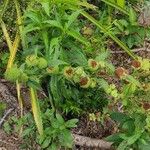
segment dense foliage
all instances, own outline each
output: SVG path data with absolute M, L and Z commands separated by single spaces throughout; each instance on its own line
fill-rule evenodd
M 4 125 L 5 130 L 10 133 L 11 129 L 11 123 L 15 123 L 20 129 L 24 125 L 25 129 L 22 133 L 23 138 L 28 141 L 29 136 L 33 139 L 43 148 L 54 150 L 63 147 L 71 148 L 73 144 L 71 133 L 69 129 L 76 126 L 77 119 L 68 120 L 67 118 L 79 117 L 83 115 L 89 115 L 90 120 L 99 121 L 101 125 L 107 117 L 115 121 L 118 129 L 117 133 L 106 138 L 106 140 L 114 142 L 114 146 L 119 150 L 132 148 L 142 150 L 149 146 L 150 138 L 149 132 L 150 130 L 150 119 L 149 112 L 150 106 L 149 102 L 150 92 L 150 59 L 142 58 L 134 54 L 130 48 L 136 48 L 142 46 L 144 40 L 150 37 L 149 23 L 142 22 L 141 16 L 138 17 L 139 9 L 142 8 L 150 13 L 147 6 L 150 4 L 135 1 L 113 0 L 105 1 L 107 0 L 96 1 L 96 6 L 85 1 L 79 0 L 33 0 L 25 4 L 23 11 L 20 8 L 21 4 L 14 0 L 16 10 L 17 22 L 16 28 L 14 32 L 16 31 L 13 42 L 11 40 L 2 16 L 0 16 L 1 27 L 9 49 L 9 53 L 3 52 L 1 55 L 1 66 L 5 71 L 4 78 L 16 84 L 21 111 L 21 119 L 14 118 Z M 110 49 L 113 45 L 116 49 L 120 48 L 129 54 L 132 60 L 130 66 L 127 70 L 122 66 L 115 67 L 110 60 Z M 30 92 L 33 116 L 30 113 L 23 116 L 23 108 L 22 99 L 20 95 L 20 84 L 29 88 Z M 41 88 L 46 94 L 44 105 L 37 97 L 37 93 Z M 1 9 L 2 14 L 5 14 L 5 7 L 10 4 L 5 0 Z M 114 84 L 115 79 L 118 79 L 118 84 Z M 96 118 L 96 114 L 98 111 L 100 115 Z M 35 122 L 31 121 L 34 117 Z

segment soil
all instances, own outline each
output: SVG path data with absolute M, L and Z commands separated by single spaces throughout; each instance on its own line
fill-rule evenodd
M 114 131 L 115 133 L 115 127 L 114 123 L 109 120 L 105 122 L 105 127 L 101 126 L 100 125 L 98 122 L 90 121 L 89 120 L 87 116 L 82 116 L 84 117 L 81 117 L 79 122 L 78 127 L 73 129 L 72 132 L 80 135 L 87 136 L 93 138 L 98 138 L 100 139 L 112 134 Z M 6 97 L 2 97 L 2 95 L 0 92 L 0 101 L 7 103 L 7 110 L 13 107 L 14 109 L 14 111 L 7 117 L 5 121 L 6 121 L 12 116 L 19 116 L 20 113 L 17 100 L 17 96 L 16 89 L 14 85 L 14 84 L 8 82 L 3 79 L 0 79 L 0 85 L 1 83 L 4 85 L 4 89 L 6 88 L 8 91 L 5 93 L 8 94 Z M 19 147 L 22 143 L 22 139 L 16 135 L 15 134 L 11 135 L 7 135 L 1 128 L 0 131 L 0 150 L 20 150 Z M 129 67 L 130 69 L 131 58 L 125 53 L 114 54 L 116 53 L 113 51 L 111 58 L 112 61 L 115 66 L 122 66 L 128 69 Z M 25 100 L 24 103 L 25 111 L 29 111 L 31 107 L 29 95 L 29 93 L 26 87 L 22 87 L 22 93 Z M 150 52 L 146 51 L 142 51 L 136 52 L 136 54 L 143 57 L 144 58 L 149 58 L 150 60 Z M 87 149 L 89 148 L 79 147 L 74 148 L 77 150 L 89 150 Z M 42 97 L 44 96 L 43 92 L 38 92 L 40 93 L 39 96 Z M 2 86 L 0 87 L 1 89 L 2 87 Z M 90 150 L 92 150 L 92 149 L 88 149 Z

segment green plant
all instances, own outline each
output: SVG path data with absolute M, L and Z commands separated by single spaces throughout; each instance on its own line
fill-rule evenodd
M 142 149 L 147 148 L 145 147 L 149 145 L 149 113 L 150 107 L 149 103 L 150 85 L 149 75 L 150 65 L 150 61 L 147 59 L 138 58 L 140 59 L 137 61 L 133 61 L 132 63 L 132 67 L 133 67 L 131 75 L 128 74 L 123 68 L 119 68 L 116 73 L 124 81 L 120 97 L 121 99 L 122 109 L 123 113 L 119 112 L 114 112 L 111 114 L 111 118 L 119 123 L 119 128 L 120 132 L 110 136 L 110 137 L 106 138 L 111 141 L 115 142 L 116 145 L 118 145 L 117 149 L 120 150 L 132 148 L 135 149 Z M 136 79 L 138 77 L 139 81 Z
M 7 107 L 6 103 L 0 102 L 0 117 L 2 117 L 4 112 Z
M 146 29 L 141 27 L 137 23 L 137 19 L 136 12 L 128 3 L 123 0 L 117 1 L 111 0 L 107 1 L 101 0 L 107 4 L 100 12 L 102 15 L 98 14 L 98 8 L 93 5 L 81 0 L 50 0 L 34 0 L 30 2 L 22 16 L 20 6 L 17 0 L 14 1 L 17 17 L 16 36 L 12 43 L 5 21 L 1 20 L 1 26 L 8 45 L 10 54 L 7 65 L 5 74 L 5 78 L 16 83 L 17 93 L 19 103 L 21 110 L 21 119 L 14 121 L 19 127 L 26 123 L 27 129 L 22 132 L 26 139 L 33 135 L 33 139 L 38 136 L 37 140 L 41 147 L 49 149 L 57 149 L 62 146 L 71 148 L 72 144 L 71 134 L 69 128 L 74 127 L 77 120 L 65 121 L 60 114 L 67 116 L 71 115 L 79 116 L 91 113 L 91 119 L 100 121 L 104 120 L 105 115 L 111 114 L 111 109 L 109 110 L 109 106 L 114 106 L 113 110 L 117 113 L 116 106 L 121 104 L 123 113 L 119 115 L 128 117 L 123 122 L 119 120 L 120 124 L 119 129 L 121 130 L 127 129 L 122 138 L 119 134 L 119 143 L 117 140 L 118 149 L 125 149 L 129 147 L 138 147 L 138 140 L 142 139 L 142 134 L 146 132 L 148 127 L 149 117 L 143 109 L 149 97 L 149 77 L 146 82 L 144 78 L 149 76 L 149 71 L 150 64 L 148 59 L 139 58 L 122 42 L 125 40 L 130 48 L 134 47 L 142 43 L 146 35 L 145 33 Z M 127 70 L 122 67 L 115 69 L 109 59 L 108 46 L 110 41 L 115 42 L 134 59 L 133 64 L 133 71 L 130 75 Z M 20 90 L 22 84 L 27 86 L 30 91 L 31 103 L 34 121 L 28 123 L 28 119 L 23 117 L 23 104 Z M 50 106 L 46 105 L 46 111 L 43 111 L 38 98 L 37 93 L 39 89 L 43 89 L 47 97 L 46 102 L 50 102 Z M 115 72 L 122 84 L 116 85 L 109 79 L 114 77 Z M 100 119 L 94 117 L 93 112 L 100 112 L 102 115 Z M 132 134 L 129 133 L 130 129 L 129 125 L 134 126 Z M 8 124 L 4 125 L 8 132 L 11 131 Z M 132 39 L 140 28 L 139 35 Z M 141 126 L 136 126 L 137 121 L 141 121 Z M 20 43 L 22 51 L 17 52 Z M 119 15 L 114 17 L 111 15 L 119 12 Z M 111 117 L 115 120 L 113 113 Z M 123 15 L 125 19 L 120 19 Z M 118 40 L 122 36 L 122 41 Z M 142 101 L 138 101 L 140 97 Z M 135 27 L 138 27 L 136 31 Z M 36 127 L 38 131 L 37 134 Z
M 42 149 L 51 149 L 56 150 L 59 148 L 64 148 L 62 147 L 71 148 L 73 144 L 73 138 L 70 129 L 74 127 L 76 127 L 76 123 L 79 121 L 77 119 L 73 119 L 66 121 L 65 121 L 61 115 L 57 113 L 55 114 L 53 110 L 47 109 L 47 107 L 45 107 L 45 103 L 40 103 L 40 105 L 44 106 L 42 110 L 45 112 L 43 113 L 42 114 L 43 124 L 44 128 L 42 136 L 38 134 L 36 128 L 35 122 L 33 121 L 33 117 L 31 113 L 28 113 L 21 118 L 11 117 L 11 119 L 7 122 L 4 125 L 4 130 L 8 133 L 12 133 L 19 132 L 21 127 L 23 126 L 24 128 L 23 132 L 21 133 L 21 137 L 22 137 L 24 141 L 21 145 L 21 149 L 28 148 L 33 148 L 36 143 L 37 146 L 40 145 Z M 12 125 L 15 124 L 15 126 L 13 129 Z M 46 112 L 45 110 L 46 108 Z

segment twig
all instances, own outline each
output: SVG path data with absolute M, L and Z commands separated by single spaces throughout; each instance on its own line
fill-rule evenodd
M 110 149 L 113 143 L 109 142 L 99 139 L 92 138 L 78 135 L 76 134 L 72 134 L 73 136 L 75 145 L 84 146 L 89 147 L 93 147 L 103 149 Z
M 0 122 L 0 129 L 2 125 L 5 120 L 5 119 L 14 109 L 15 108 L 10 108 L 1 119 Z
M 133 49 L 132 52 L 136 52 L 143 51 L 150 52 L 150 49 L 142 48 L 136 48 L 138 49 Z M 110 53 L 114 54 L 125 53 L 127 52 L 123 51 L 111 51 Z

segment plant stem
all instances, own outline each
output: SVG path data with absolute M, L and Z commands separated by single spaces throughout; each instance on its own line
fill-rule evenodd
M 103 27 L 103 25 L 90 15 L 86 12 L 84 11 L 83 11 L 80 13 L 94 24 L 100 29 L 102 30 L 102 32 L 106 34 L 112 39 L 125 51 L 134 59 L 136 59 L 136 57 L 134 53 L 132 52 L 131 51 L 127 46 L 114 35 L 110 32 L 109 33 L 105 27 Z

